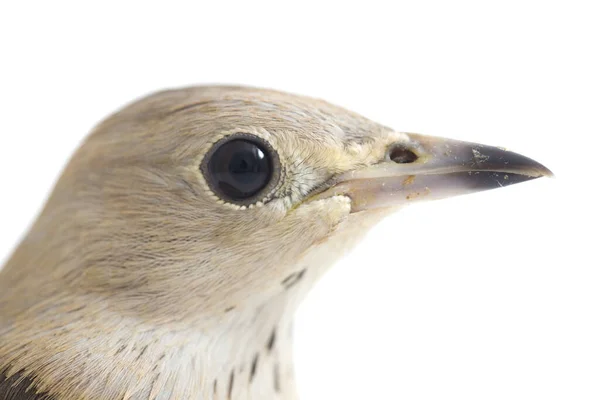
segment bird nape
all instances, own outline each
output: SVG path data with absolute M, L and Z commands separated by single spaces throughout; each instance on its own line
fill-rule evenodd
M 347 250 L 355 245 L 369 228 L 401 206 L 423 200 L 436 199 L 501 187 L 552 174 L 544 166 L 526 157 L 499 148 L 396 131 L 323 101 L 269 90 L 239 87 L 206 86 L 160 92 L 132 103 L 98 125 L 73 156 L 40 215 L 0 273 L 0 399 L 295 399 L 291 349 L 291 325 L 296 307 L 316 280 Z

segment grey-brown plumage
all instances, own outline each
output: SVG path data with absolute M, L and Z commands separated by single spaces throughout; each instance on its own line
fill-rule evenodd
M 496 148 L 394 131 L 348 111 L 319 100 L 267 90 L 236 87 L 199 87 L 160 92 L 135 102 L 102 122 L 89 136 L 68 165 L 36 222 L 0 274 L 0 398 L 50 399 L 295 399 L 291 347 L 291 329 L 294 311 L 311 286 L 338 257 L 357 243 L 368 229 L 398 207 L 415 201 L 445 197 L 512 184 L 550 174 L 543 166 L 523 156 Z
M 16 373 L 9 377 L 5 374 L 0 374 L 0 400 L 53 400 L 53 398 L 43 393 L 38 393 L 38 392 L 32 380 L 21 373 Z

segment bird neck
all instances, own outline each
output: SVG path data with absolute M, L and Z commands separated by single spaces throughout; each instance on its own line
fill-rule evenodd
M 9 366 L 8 375 L 22 371 L 32 379 L 37 390 L 51 394 L 61 399 L 152 398 L 217 399 L 260 399 L 269 398 L 296 399 L 292 365 L 292 313 L 287 313 L 287 299 L 276 299 L 254 310 L 233 310 L 218 324 L 208 328 L 178 324 L 156 324 L 113 312 L 107 304 L 86 298 L 72 299 L 56 299 L 53 313 L 36 313 L 35 317 L 19 319 L 0 327 L 3 340 L 0 344 L 0 373 Z M 61 309 L 57 312 L 57 303 Z

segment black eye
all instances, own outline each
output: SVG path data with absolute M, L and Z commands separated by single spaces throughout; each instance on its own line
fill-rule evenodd
M 218 142 L 208 154 L 202 168 L 209 185 L 218 196 L 227 201 L 232 201 L 242 205 L 250 204 L 263 199 L 258 197 L 265 194 L 264 189 L 273 181 L 274 171 L 274 151 L 264 140 L 247 134 L 237 134 Z

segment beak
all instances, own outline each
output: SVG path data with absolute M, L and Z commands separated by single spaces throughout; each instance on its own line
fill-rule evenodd
M 552 172 L 541 164 L 525 156 L 496 147 L 409 133 L 410 141 L 391 146 L 383 162 L 365 168 L 344 173 L 333 178 L 327 189 L 316 195 L 311 200 L 321 199 L 337 195 L 349 196 L 352 200 L 352 213 L 366 210 L 401 206 L 415 201 L 440 199 L 507 186 L 545 176 L 552 177 Z

